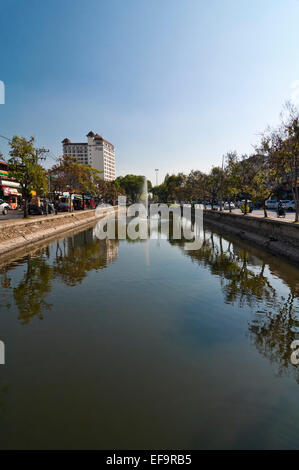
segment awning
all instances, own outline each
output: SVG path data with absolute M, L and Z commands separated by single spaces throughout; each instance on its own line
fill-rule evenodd
M 2 180 L 2 185 L 4 189 L 4 187 L 15 188 L 20 188 L 20 183 L 11 181 Z

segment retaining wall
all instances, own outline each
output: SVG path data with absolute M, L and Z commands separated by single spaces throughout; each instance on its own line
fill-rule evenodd
M 109 214 L 113 214 L 118 212 L 118 207 L 103 209 L 100 215 L 96 215 L 96 210 L 88 210 L 62 214 L 45 216 L 39 216 L 29 220 L 21 219 L 9 220 L 0 224 L 0 256 L 15 250 L 45 239 L 51 238 L 57 234 L 71 230 L 75 228 L 90 224 Z
M 266 219 L 258 217 L 241 215 L 209 210 L 204 210 L 204 222 L 208 224 L 216 226 L 223 231 L 231 233 L 243 240 L 254 244 L 274 254 L 282 256 L 295 263 L 299 263 L 299 224 L 270 219 Z

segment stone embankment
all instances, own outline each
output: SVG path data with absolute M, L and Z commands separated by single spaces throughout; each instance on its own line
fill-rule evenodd
M 223 231 L 236 236 L 246 242 L 254 244 L 273 254 L 281 256 L 294 263 L 299 263 L 299 224 L 291 223 L 287 223 L 283 221 L 251 216 L 247 216 L 216 211 L 206 210 L 204 213 L 204 222 L 209 225 L 214 226 Z
M 9 220 L 9 221 L 0 223 L 0 256 L 8 253 L 12 251 L 29 245 L 39 241 L 54 237 L 58 234 L 94 223 L 101 218 L 109 214 L 113 215 L 113 213 L 118 211 L 117 207 L 102 210 L 100 214 L 93 210 L 77 211 L 70 213 L 65 213 L 56 215 L 40 216 L 28 219 Z

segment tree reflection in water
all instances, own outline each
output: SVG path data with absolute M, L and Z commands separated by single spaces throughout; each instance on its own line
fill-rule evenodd
M 50 310 L 52 305 L 45 300 L 52 290 L 54 280 L 58 279 L 68 286 L 75 286 L 81 284 L 89 271 L 96 270 L 104 268 L 117 258 L 118 248 L 118 242 L 115 240 L 104 240 L 100 241 L 94 238 L 91 229 L 71 236 L 62 240 L 58 240 L 55 244 L 51 245 L 51 251 L 49 246 L 36 250 L 19 261 L 18 264 L 25 266 L 25 271 L 23 277 L 13 289 L 13 297 L 19 313 L 18 319 L 23 324 L 28 324 L 33 317 L 37 317 L 42 320 L 44 312 Z M 2 267 L 0 274 L 0 281 L 3 289 L 10 289 L 13 282 L 13 278 L 9 276 L 9 272 L 16 267 L 16 262 Z M 9 303 L 5 306 L 9 308 Z
M 299 368 L 290 363 L 291 343 L 299 337 L 299 312 L 298 308 L 299 288 L 298 270 L 286 264 L 283 267 L 280 261 L 262 252 L 235 241 L 228 236 L 223 237 L 215 231 L 205 230 L 203 234 L 204 242 L 202 248 L 196 251 L 187 251 L 183 249 L 185 241 L 169 239 L 169 243 L 181 248 L 183 254 L 199 264 L 220 279 L 220 284 L 225 303 L 233 305 L 237 304 L 240 309 L 249 307 L 252 313 L 248 325 L 248 336 L 259 352 L 271 361 L 279 375 L 292 373 L 299 384 Z M 16 266 L 16 262 L 1 268 L 0 277 L 4 306 L 6 298 L 2 291 L 13 290 L 13 297 L 19 313 L 18 318 L 22 324 L 28 324 L 33 317 L 42 319 L 44 312 L 52 309 L 47 299 L 53 287 L 53 281 L 58 280 L 68 286 L 80 285 L 90 271 L 102 269 L 118 257 L 118 240 L 96 240 L 91 229 L 57 241 L 49 247 L 38 249 L 18 262 L 26 268 L 20 281 L 8 275 Z M 286 296 L 280 295 L 278 286 L 274 281 L 275 277 L 280 278 L 288 292 Z M 6 301 L 6 308 L 11 305 Z
M 248 326 L 249 336 L 252 342 L 261 354 L 271 361 L 277 375 L 292 374 L 299 384 L 299 368 L 291 363 L 290 359 L 292 351 L 291 345 L 294 340 L 299 338 L 299 285 L 298 270 L 289 265 L 286 270 L 280 269 L 279 262 L 274 258 L 252 248 L 248 249 L 230 240 L 228 236 L 224 238 L 219 234 L 205 230 L 203 236 L 204 240 L 202 248 L 196 251 L 184 251 L 184 241 L 170 240 L 171 244 L 180 246 L 185 255 L 201 265 L 220 278 L 220 283 L 225 302 L 232 305 L 237 303 L 240 308 L 247 306 L 252 310 L 252 317 L 249 321 Z M 287 287 L 289 292 L 286 297 L 279 294 L 270 279 L 277 274 Z M 266 270 L 270 273 L 269 277 L 265 274 Z M 266 256 L 268 262 L 264 261 Z
M 109 264 L 117 258 L 117 249 L 118 247 L 117 240 L 102 240 L 100 241 L 93 237 L 92 230 L 82 232 L 61 242 L 58 241 L 56 247 L 56 255 L 53 264 L 53 271 L 54 277 L 59 279 L 67 285 L 73 286 L 81 284 L 89 271 L 105 268 Z
M 26 258 L 26 271 L 23 278 L 13 290 L 14 299 L 19 312 L 19 315 L 18 319 L 24 324 L 28 324 L 31 318 L 37 316 L 41 319 L 43 318 L 42 312 L 51 309 L 51 304 L 47 303 L 45 299 L 52 290 L 52 268 L 48 263 L 49 250 L 46 247 L 41 254 L 33 256 L 29 255 Z

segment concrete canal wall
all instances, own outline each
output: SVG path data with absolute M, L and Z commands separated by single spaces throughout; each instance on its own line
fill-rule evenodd
M 204 222 L 209 225 L 214 226 L 222 231 L 230 233 L 247 242 L 252 243 L 260 247 L 273 254 L 281 256 L 295 263 L 299 263 L 299 224 L 296 224 L 280 220 L 266 219 L 259 217 L 255 217 L 251 215 L 246 216 L 216 211 L 206 210 L 204 213 Z
M 39 241 L 54 237 L 58 234 L 72 230 L 78 227 L 83 227 L 92 223 L 109 214 L 113 215 L 118 212 L 118 207 L 112 208 L 104 209 L 98 217 L 95 210 L 76 211 L 71 213 L 65 213 L 56 215 L 42 216 L 38 216 L 28 220 L 20 219 L 15 219 L 0 223 L 0 256 L 8 253 L 14 250 L 25 247 Z

